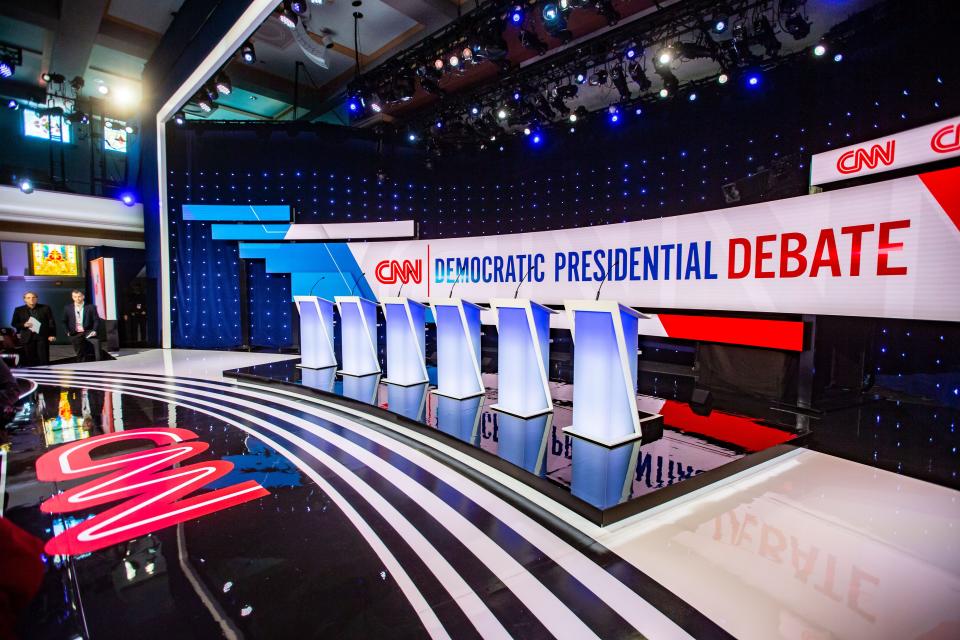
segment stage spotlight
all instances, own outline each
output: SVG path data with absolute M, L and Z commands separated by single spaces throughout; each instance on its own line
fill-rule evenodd
M 443 128 L 443 121 L 438 119 L 435 123 L 434 127 L 435 126 L 438 130 L 439 129 Z
M 475 116 L 479 115 L 480 111 L 479 107 L 475 105 L 471 107 L 470 111 L 471 115 Z
M 605 18 L 609 26 L 615 25 L 619 22 L 621 15 L 613 6 L 612 0 L 596 0 L 595 5 L 597 13 Z
M 688 100 L 692 102 L 692 101 L 696 101 L 697 97 L 697 95 L 695 92 L 691 92 L 688 96 Z
M 540 39 L 534 31 L 523 29 L 520 33 L 520 42 L 523 47 L 534 51 L 539 55 L 544 55 L 548 49 L 548 45 Z
M 357 114 L 361 112 L 362 108 L 362 99 L 356 96 L 354 96 L 349 98 L 347 105 L 348 111 L 352 114 Z
M 561 18 L 560 10 L 557 4 L 553 3 L 548 3 L 543 6 L 542 13 L 542 17 L 545 24 L 555 23 L 557 21 Z
M 174 116 L 174 121 L 176 125 L 181 126 L 186 122 L 186 114 L 182 111 L 178 111 Z
M 207 113 L 211 113 L 213 110 L 213 102 L 204 96 L 198 96 L 196 99 L 196 103 L 198 107 L 202 112 Z M 104 124 L 107 126 L 107 123 Z
M 14 99 L 9 99 L 7 103 L 7 108 L 14 111 L 18 110 L 20 106 L 18 101 Z
M 754 19 L 753 28 L 753 38 L 756 43 L 763 46 L 768 56 L 772 57 L 777 56 L 783 44 L 777 39 L 775 33 L 769 20 L 765 15 L 759 15 Z
M 574 112 L 573 112 L 569 114 L 568 118 L 571 123 L 575 123 L 578 119 L 578 115 Z
M 642 47 L 638 46 L 634 43 L 630 43 L 624 52 L 624 56 L 627 60 L 632 61 L 639 57 L 643 51 Z
M 215 86 L 218 92 L 223 95 L 230 95 L 232 92 L 232 84 L 230 79 L 226 73 L 220 72 L 222 73 L 217 74 L 215 81 Z
M 808 36 L 811 29 L 811 24 L 803 16 L 798 13 L 794 13 L 785 20 L 783 24 L 785 30 L 796 40 L 801 40 Z
M 729 76 L 725 73 L 721 73 L 717 78 L 717 82 L 722 85 L 727 83 L 729 80 Z
M 617 63 L 611 70 L 611 76 L 612 82 L 620 95 L 621 99 L 625 101 L 631 99 L 631 93 L 627 83 L 625 74 L 621 64 Z
M 639 60 L 635 60 L 627 66 L 627 71 L 631 78 L 638 84 L 641 93 L 648 91 L 652 84 L 645 72 L 643 64 Z
M 240 50 L 241 57 L 244 62 L 248 64 L 253 64 L 257 60 L 255 48 L 251 41 L 247 41 L 242 46 Z
M 460 58 L 454 54 L 449 56 L 448 61 L 449 66 L 453 68 L 458 68 L 460 65 Z
M 104 95 L 104 96 L 109 94 L 110 90 L 109 86 L 105 84 L 99 84 L 97 87 L 97 92 L 102 95 Z
M 827 47 L 822 43 L 817 45 L 813 49 L 813 54 L 817 57 L 821 57 L 825 55 L 827 51 Z
M 574 77 L 575 82 L 579 84 L 583 84 L 587 82 L 589 76 L 584 72 L 578 72 Z
M 0 78 L 8 79 L 14 76 L 16 71 L 16 61 L 11 57 L 8 56 L 0 58 Z
M 383 103 L 380 97 L 376 94 L 371 94 L 367 103 L 371 111 L 375 113 L 381 113 L 383 109 Z
M 300 16 L 306 14 L 308 10 L 307 3 L 305 0 L 291 0 L 290 5 L 291 10 L 297 15 Z
M 543 141 L 543 137 L 541 133 L 537 132 L 539 133 L 536 133 L 532 136 L 531 141 L 533 145 L 538 145 Z
M 619 108 L 614 105 L 608 106 L 608 119 L 611 124 L 617 124 L 620 120 L 620 113 Z
M 523 129 L 523 132 L 526 137 L 527 136 L 531 135 L 531 130 L 528 126 Z
M 44 72 L 41 77 L 44 82 L 48 84 L 63 84 L 65 81 L 65 76 L 58 73 Z
M 136 199 L 132 193 L 127 192 L 122 194 L 120 199 L 126 206 L 131 207 L 136 204 Z
M 18 182 L 18 186 L 21 191 L 26 194 L 30 194 L 34 191 L 34 187 L 32 182 L 28 179 L 24 178 Z
M 601 86 L 606 84 L 608 77 L 608 73 L 605 69 L 601 69 L 594 73 L 589 77 L 588 83 L 592 86 Z
M 843 54 L 841 53 L 836 53 L 833 57 L 834 62 L 841 62 L 843 59 Z
M 656 58 L 657 64 L 663 66 L 671 64 L 676 57 L 676 50 L 669 46 L 663 48 L 657 53 Z
M 511 24 L 517 25 L 522 24 L 524 16 L 522 8 L 518 4 L 510 11 L 509 16 L 509 20 Z
M 417 137 L 415 133 L 411 132 L 410 132 L 407 137 L 408 141 L 411 142 L 415 142 L 417 141 Z
M 500 120 L 504 120 L 508 117 L 508 113 L 506 109 L 502 108 L 500 108 L 497 112 L 497 118 Z
M 285 0 L 279 9 L 278 17 L 282 24 L 291 29 L 297 28 L 298 16 L 292 9 L 290 0 Z
M 663 98 L 669 97 L 676 93 L 679 87 L 679 81 L 668 66 L 659 66 L 655 68 L 656 72 L 661 78 L 663 82 L 663 87 L 661 90 L 659 95 Z
M 760 83 L 760 76 L 755 73 L 747 75 L 746 84 L 750 87 L 757 87 Z
M 712 28 L 715 33 L 723 33 L 727 28 L 728 23 L 728 19 L 724 17 L 714 18 L 714 20 Z

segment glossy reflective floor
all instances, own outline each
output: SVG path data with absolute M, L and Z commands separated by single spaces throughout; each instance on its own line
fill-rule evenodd
M 22 638 L 97 638 L 528 637 L 952 638 L 960 636 L 960 493 L 949 488 L 802 448 L 651 511 L 602 529 L 491 470 L 426 449 L 412 433 L 392 432 L 389 426 L 317 400 L 222 381 L 220 371 L 267 360 L 254 354 L 154 352 L 81 367 L 25 373 L 41 385 L 42 404 L 2 440 L 6 488 L 5 517 L 42 539 L 98 510 L 57 517 L 40 512 L 38 503 L 64 486 L 36 481 L 35 461 L 45 450 L 103 432 L 173 426 L 193 430 L 209 447 L 202 459 L 230 461 L 235 466 L 216 486 L 254 479 L 270 494 L 81 556 L 45 563 L 44 586 L 16 627 Z M 498 425 L 497 451 L 505 445 Z

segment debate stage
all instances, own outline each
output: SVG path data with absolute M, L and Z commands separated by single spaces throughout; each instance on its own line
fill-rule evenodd
M 630 500 L 614 510 L 650 499 L 664 504 L 602 527 L 564 488 L 573 482 L 576 442 L 570 460 L 561 426 L 570 420 L 569 385 L 554 384 L 554 418 L 546 434 L 511 424 L 489 406 L 498 400 L 495 374 L 483 374 L 487 392 L 466 411 L 441 409 L 442 396 L 391 398 L 389 384 L 363 385 L 334 374 L 332 387 L 308 388 L 294 358 L 265 354 L 160 350 L 125 355 L 115 361 L 16 372 L 39 385 L 32 409 L 2 450 L 6 485 L 4 516 L 42 540 L 96 524 L 96 507 L 57 513 L 37 508 L 41 500 L 81 485 L 73 480 L 37 480 L 43 454 L 163 427 L 199 444 L 201 464 L 230 464 L 229 472 L 212 481 L 202 496 L 255 484 L 259 491 L 226 508 L 209 508 L 173 526 L 148 527 L 120 541 L 91 542 L 68 557 L 52 555 L 41 593 L 32 606 L 23 637 L 56 638 L 66 629 L 101 637 L 155 637 L 151 629 L 184 638 L 294 635 L 306 628 L 345 638 L 447 634 L 451 637 L 775 637 L 784 625 L 819 619 L 819 630 L 841 637 L 903 638 L 925 630 L 949 630 L 959 572 L 952 528 L 958 510 L 951 459 L 929 458 L 924 426 L 936 425 L 939 444 L 958 412 L 940 410 L 936 420 L 921 407 L 880 400 L 832 419 L 877 444 L 882 457 L 870 467 L 798 446 L 792 430 L 717 409 L 703 417 L 686 402 L 662 399 L 663 437 L 639 444 Z M 93 461 L 145 450 L 142 446 L 106 445 Z M 781 447 L 789 451 L 734 474 L 730 468 Z M 662 496 L 709 477 L 712 484 L 667 502 Z M 936 484 L 908 477 L 932 470 L 939 472 Z M 931 596 L 903 609 L 920 587 Z M 905 475 L 881 470 L 896 459 Z M 655 400 L 640 395 L 640 407 Z

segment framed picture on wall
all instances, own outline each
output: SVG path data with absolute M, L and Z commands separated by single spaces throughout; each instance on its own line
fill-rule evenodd
M 77 252 L 77 247 L 73 245 L 42 243 L 30 243 L 30 274 L 36 276 L 55 276 L 62 277 L 79 275 Z

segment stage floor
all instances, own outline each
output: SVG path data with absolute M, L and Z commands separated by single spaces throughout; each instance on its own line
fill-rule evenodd
M 200 459 L 232 461 L 234 470 L 213 484 L 218 488 L 253 479 L 269 494 L 82 555 L 46 563 L 43 587 L 16 629 L 22 638 L 70 638 L 78 634 L 111 638 L 463 637 L 660 638 L 690 637 L 789 638 L 953 638 L 960 629 L 960 491 L 801 448 L 644 513 L 602 528 L 564 508 L 545 504 L 507 476 L 495 484 L 478 472 L 459 473 L 408 438 L 392 436 L 374 421 L 335 403 L 223 380 L 223 370 L 280 361 L 289 357 L 242 353 L 157 350 L 100 362 L 19 373 L 39 382 L 43 406 L 1 436 L 3 511 L 8 520 L 45 541 L 66 524 L 79 523 L 99 508 L 54 517 L 38 509 L 41 500 L 76 483 L 37 481 L 35 462 L 46 451 L 96 435 L 149 427 L 189 429 L 210 446 Z

